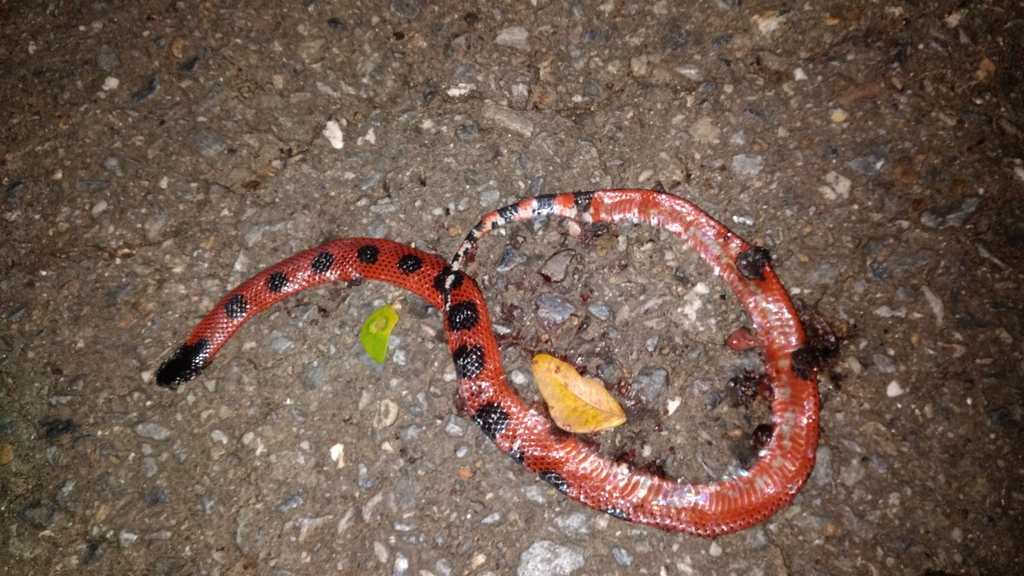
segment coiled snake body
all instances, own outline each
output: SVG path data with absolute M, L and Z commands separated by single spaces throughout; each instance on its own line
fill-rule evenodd
M 600 190 L 529 198 L 486 215 L 461 244 L 450 266 L 439 257 L 386 239 L 342 238 L 296 255 L 262 271 L 230 291 L 198 325 L 182 345 L 157 371 L 157 384 L 171 389 L 201 373 L 231 335 L 249 318 L 288 295 L 331 281 L 381 280 L 412 292 L 443 312 L 447 340 L 456 371 L 459 397 L 468 414 L 500 449 L 571 499 L 625 520 L 703 536 L 713 536 L 739 530 L 761 522 L 792 501 L 811 473 L 817 444 L 819 404 L 816 369 L 806 346 L 803 328 L 786 291 L 772 270 L 767 251 L 750 245 L 689 202 L 667 193 L 641 190 Z M 574 219 L 583 222 L 640 222 L 663 228 L 690 244 L 737 295 L 751 321 L 752 330 L 740 329 L 730 341 L 731 347 L 759 346 L 772 394 L 772 437 L 751 469 L 718 482 L 698 484 L 680 482 L 610 459 L 591 444 L 555 428 L 541 409 L 527 405 L 506 380 L 484 299 L 475 281 L 460 270 L 478 240 L 498 226 L 548 215 Z

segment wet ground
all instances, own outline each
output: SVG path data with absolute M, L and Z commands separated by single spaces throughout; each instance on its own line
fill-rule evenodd
M 912 574 L 1008 574 L 1024 572 L 1020 523 L 1024 506 L 1022 273 L 1024 269 L 1024 10 L 1018 2 L 698 2 L 686 9 L 669 2 L 351 2 L 8 2 L 0 3 L 0 195 L 0 379 L 0 572 L 7 574 Z M 502 455 L 458 410 L 438 313 L 403 291 L 377 283 L 320 288 L 283 303 L 244 327 L 201 378 L 175 393 L 154 386 L 152 372 L 228 288 L 267 265 L 336 236 L 383 236 L 447 256 L 482 214 L 528 195 L 604 187 L 653 187 L 657 183 L 697 204 L 738 233 L 771 249 L 777 271 L 808 317 L 821 317 L 846 336 L 839 364 L 822 378 L 821 443 L 816 470 L 795 502 L 760 526 L 711 540 L 636 526 L 576 505 Z M 645 392 L 625 428 L 597 437 L 606 449 L 661 462 L 671 475 L 704 481 L 734 473 L 754 456 L 750 434 L 768 416 L 764 403 L 739 404 L 726 383 L 759 363 L 755 355 L 729 352 L 721 343 L 746 318 L 723 284 L 677 240 L 649 227 L 617 227 L 590 244 L 572 237 L 563 223 L 547 222 L 486 239 L 473 267 L 504 332 L 506 367 L 526 397 L 535 398 L 527 363 L 537 350 L 572 358 L 612 384 L 626 378 Z M 378 368 L 359 349 L 358 329 L 370 310 L 397 302 L 402 316 L 387 363 Z M 547 262 L 566 277 L 553 283 L 536 274 Z

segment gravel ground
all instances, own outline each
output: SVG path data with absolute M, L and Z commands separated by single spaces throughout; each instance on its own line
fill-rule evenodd
M 1016 0 L 956 1 L 694 2 L 689 10 L 670 2 L 326 2 L 87 2 L 0 2 L 0 181 L 0 513 L 2 574 L 521 574 L 1022 574 L 1024 282 L 1024 9 Z M 482 214 L 528 195 L 604 187 L 653 187 L 657 183 L 699 205 L 739 234 L 771 248 L 779 274 L 809 318 L 822 317 L 845 336 L 840 363 L 821 379 L 822 439 L 815 472 L 794 503 L 758 527 L 710 540 L 635 526 L 570 502 L 503 455 L 456 409 L 453 372 L 437 312 L 402 290 L 375 283 L 320 288 L 286 301 L 246 326 L 198 381 L 171 393 L 152 384 L 155 369 L 229 287 L 284 257 L 339 236 L 382 236 L 448 256 Z M 739 403 L 727 382 L 759 362 L 721 344 L 745 319 L 734 297 L 684 245 L 656 229 L 620 226 L 590 244 L 570 237 L 564 223 L 547 221 L 486 239 L 470 272 L 480 280 L 503 335 L 507 371 L 526 397 L 535 398 L 528 359 L 539 350 L 574 358 L 611 384 L 627 378 L 642 392 L 625 427 L 597 438 L 611 452 L 629 450 L 693 481 L 735 474 L 755 456 L 749 434 L 768 417 L 764 402 Z M 357 329 L 369 312 L 388 301 L 402 306 L 388 361 L 379 367 L 360 351 Z

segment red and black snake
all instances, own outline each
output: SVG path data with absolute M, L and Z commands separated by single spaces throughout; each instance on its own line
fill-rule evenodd
M 157 384 L 171 389 L 199 374 L 228 339 L 248 318 L 289 295 L 326 282 L 369 279 L 386 282 L 413 292 L 444 313 L 445 330 L 457 377 L 459 397 L 468 414 L 500 449 L 573 500 L 625 520 L 703 536 L 713 536 L 739 530 L 761 522 L 792 501 L 811 473 L 817 444 L 819 403 L 816 364 L 789 296 L 771 268 L 767 250 L 749 244 L 689 202 L 667 193 L 642 190 L 604 190 L 532 197 L 486 215 L 463 242 L 449 267 L 440 257 L 388 240 L 361 238 L 340 239 L 293 256 L 258 273 L 227 294 L 156 373 Z M 594 445 L 557 429 L 540 408 L 527 405 L 506 379 L 483 297 L 475 281 L 458 269 L 483 235 L 507 223 L 527 220 L 551 214 L 584 222 L 639 222 L 664 228 L 687 242 L 737 294 L 751 320 L 752 330 L 742 328 L 728 341 L 731 348 L 759 347 L 772 393 L 772 437 L 753 467 L 731 478 L 707 484 L 682 483 L 603 456 Z

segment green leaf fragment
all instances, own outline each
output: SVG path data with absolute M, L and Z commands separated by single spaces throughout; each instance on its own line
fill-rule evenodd
M 385 305 L 373 312 L 363 324 L 360 333 L 360 340 L 365 350 L 373 360 L 379 364 L 383 364 L 385 360 L 390 333 L 399 320 L 399 314 L 389 305 Z

